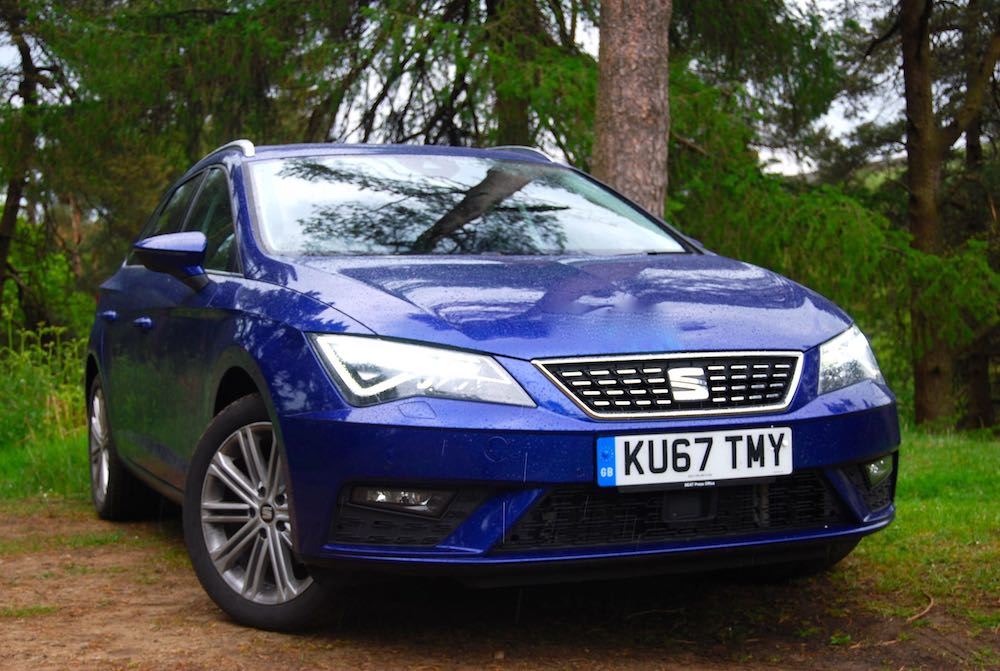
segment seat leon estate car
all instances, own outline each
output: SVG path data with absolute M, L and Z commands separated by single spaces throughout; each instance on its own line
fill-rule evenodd
M 212 152 L 170 187 L 118 271 L 102 284 L 86 362 L 92 495 L 98 515 L 111 520 L 136 515 L 152 490 L 182 504 L 184 535 L 194 569 L 209 596 L 236 621 L 263 628 L 293 629 L 315 618 L 344 576 L 378 572 L 437 574 L 477 583 L 528 582 L 758 566 L 789 574 L 823 569 L 844 557 L 864 537 L 892 521 L 899 438 L 896 406 L 865 337 L 844 312 L 814 292 L 768 270 L 714 254 L 592 178 L 530 149 L 323 145 L 256 146 L 242 139 Z

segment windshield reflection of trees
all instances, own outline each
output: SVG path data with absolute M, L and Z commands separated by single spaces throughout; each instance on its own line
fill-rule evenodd
M 528 183 L 544 184 L 553 188 L 565 188 L 552 180 L 544 168 L 522 164 L 494 165 L 479 182 L 471 186 L 447 179 L 415 174 L 403 180 L 373 173 L 364 162 L 341 164 L 304 159 L 287 162 L 278 174 L 278 178 L 347 184 L 382 197 L 379 206 L 357 200 L 312 205 L 311 215 L 294 222 L 306 240 L 303 251 L 308 254 L 350 253 L 429 254 L 495 254 L 528 255 L 563 253 L 566 247 L 566 234 L 554 213 L 569 209 L 564 205 L 532 201 L 522 193 L 514 198 Z

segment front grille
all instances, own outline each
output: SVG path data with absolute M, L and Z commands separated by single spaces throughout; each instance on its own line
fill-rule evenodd
M 498 551 L 518 551 L 534 549 L 564 549 L 595 546 L 630 547 L 667 542 L 744 536 L 762 532 L 781 532 L 799 529 L 817 529 L 847 524 L 847 519 L 837 498 L 818 472 L 805 471 L 774 479 L 770 483 L 687 490 L 651 491 L 632 493 L 594 488 L 561 488 L 550 491 L 507 532 Z
M 440 518 L 428 517 L 352 504 L 348 501 L 351 487 L 347 486 L 342 491 L 329 538 L 330 543 L 348 545 L 430 547 L 438 544 L 453 533 L 468 516 L 494 492 L 485 488 L 464 488 L 457 493 L 445 512 Z
M 541 360 L 534 362 L 557 386 L 592 417 L 608 419 L 707 414 L 729 414 L 781 410 L 788 406 L 794 393 L 801 363 L 801 354 L 793 352 L 769 353 L 729 353 L 652 355 L 590 359 Z

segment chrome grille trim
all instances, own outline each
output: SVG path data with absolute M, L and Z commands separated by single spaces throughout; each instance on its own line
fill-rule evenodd
M 755 414 L 785 410 L 790 404 L 797 390 L 802 372 L 803 353 L 796 351 L 746 351 L 692 352 L 537 359 L 531 362 L 590 418 L 606 420 Z M 710 407 L 690 408 L 691 402 L 673 400 L 667 373 L 674 363 L 706 361 L 702 366 L 709 395 L 707 400 L 695 402 Z M 625 384 L 624 379 L 642 379 L 640 386 Z M 749 398 L 760 393 L 762 404 L 749 405 L 756 399 Z M 564 366 L 578 367 L 578 371 L 559 371 Z M 780 399 L 767 399 L 768 394 L 781 393 Z M 581 372 L 581 375 L 564 376 L 565 372 Z M 767 385 L 764 390 L 751 388 L 762 384 Z M 601 366 L 596 370 L 585 370 L 589 366 Z M 639 390 L 647 391 L 645 395 L 633 394 Z M 622 391 L 624 394 L 609 394 L 608 391 Z M 768 372 L 756 367 L 768 365 Z M 598 389 L 600 394 L 584 394 Z M 724 390 L 729 396 L 718 396 Z M 577 383 L 598 382 L 589 385 Z

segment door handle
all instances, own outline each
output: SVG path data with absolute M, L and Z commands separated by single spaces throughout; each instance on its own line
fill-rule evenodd
M 135 319 L 132 323 L 134 327 L 147 331 L 153 328 L 154 324 L 152 319 L 144 316 Z
M 105 310 L 98 313 L 98 316 L 109 323 L 117 322 L 118 316 L 117 311 L 108 309 L 110 310 Z

